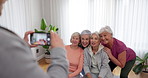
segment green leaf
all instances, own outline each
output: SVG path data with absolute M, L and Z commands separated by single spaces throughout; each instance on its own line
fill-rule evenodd
M 35 33 L 45 33 L 45 31 L 39 31 L 36 29 L 35 28 Z
M 33 30 L 36 32 L 38 32 L 38 30 L 36 29 Z
M 136 61 L 139 61 L 141 63 L 145 61 L 138 56 L 136 56 Z
M 50 26 L 50 32 L 53 28 L 53 26 Z
M 54 32 L 56 32 L 56 28 L 58 27 L 54 26 L 53 29 Z
M 136 56 L 136 60 L 141 61 L 143 60 L 138 56 Z
M 143 68 L 147 68 L 148 66 L 148 65 L 144 65 Z
M 58 29 L 57 27 L 56 31 L 60 30 Z
M 41 47 L 43 47 L 43 48 L 48 50 L 49 48 L 49 46 L 45 45 Z
M 47 26 L 46 22 L 42 17 L 41 24 L 41 28 L 40 26 L 41 30 L 45 30 Z
M 43 47 L 46 51 L 45 54 L 49 54 L 50 56 L 49 46 L 45 45 L 41 47 Z
M 52 30 L 54 30 L 54 26 L 52 26 Z
M 145 62 L 148 58 L 148 52 L 147 52 L 144 57 L 143 59 Z
M 47 31 L 50 33 L 52 26 L 51 24 L 50 24 Z
M 135 73 L 135 74 L 139 74 L 142 70 L 143 69 L 143 65 L 140 63 L 134 67 L 133 70 Z
M 50 51 L 49 50 L 44 54 L 50 55 Z
M 52 24 L 50 24 L 50 27 L 52 27 Z

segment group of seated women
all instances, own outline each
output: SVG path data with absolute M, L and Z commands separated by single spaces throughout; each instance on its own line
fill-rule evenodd
M 81 32 L 81 34 L 77 32 L 75 32 L 71 35 L 71 39 L 70 40 L 71 44 L 70 45 L 66 45 L 65 48 L 67 51 L 67 58 L 69 62 L 69 78 L 113 78 L 113 76 L 112 72 L 116 66 L 122 67 L 121 68 L 120 78 L 128 78 L 128 75 L 133 66 L 135 62 L 136 55 L 134 51 L 126 46 L 123 42 L 113 37 L 113 33 L 110 27 L 108 26 L 104 26 L 106 27 L 101 28 L 99 32 L 95 32 L 91 33 L 89 30 L 85 30 Z
M 121 67 L 120 78 L 128 78 L 128 75 L 132 68 L 135 62 L 136 56 L 135 52 L 130 48 L 126 47 L 126 45 L 121 41 L 113 37 L 113 33 L 110 27 L 108 26 L 104 26 L 106 27 L 102 27 L 98 32 L 93 32 L 92 34 L 89 30 L 85 30 L 81 32 L 81 35 L 79 32 L 75 32 L 71 35 L 71 39 L 70 40 L 71 44 L 70 45 L 66 45 L 65 48 L 67 51 L 67 59 L 69 62 L 69 73 L 68 77 L 71 78 L 113 78 L 113 76 L 112 72 L 117 66 Z M 29 35 L 27 34 L 26 33 L 24 39 L 27 43 L 28 41 L 27 36 Z M 30 45 L 30 47 L 37 47 L 34 45 Z M 34 33 L 32 32 L 27 32 L 30 33 Z

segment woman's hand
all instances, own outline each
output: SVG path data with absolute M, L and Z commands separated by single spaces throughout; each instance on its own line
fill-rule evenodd
M 109 58 L 110 57 L 112 56 L 111 50 L 109 48 L 105 47 L 104 46 L 104 50 L 107 54 Z
M 91 74 L 89 73 L 86 74 L 87 78 L 92 78 Z
M 58 36 L 58 34 L 52 31 L 50 32 L 51 40 L 51 48 L 60 47 L 64 48 L 63 40 Z
M 25 31 L 24 40 L 30 47 L 37 47 L 37 45 L 33 45 L 29 44 L 28 40 L 29 42 L 28 35 L 29 35 L 35 32 L 33 31 L 27 31 L 26 33 Z
M 106 47 L 104 47 L 104 51 L 106 52 L 108 56 L 111 60 L 111 61 L 117 65 L 122 68 L 125 66 L 126 60 L 126 51 L 121 52 L 118 56 L 118 58 L 115 58 L 112 54 L 110 49 Z

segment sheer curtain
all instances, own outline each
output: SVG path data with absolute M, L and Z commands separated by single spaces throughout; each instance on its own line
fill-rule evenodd
M 63 40 L 65 44 L 69 42 L 70 31 L 69 28 L 70 30 L 69 26 L 70 28 L 69 21 L 69 0 L 43 0 L 43 15 L 45 16 L 43 16 L 46 20 L 48 24 L 51 24 L 57 26 L 59 28 L 58 33 L 61 37 Z
M 21 37 L 23 37 L 25 32 L 28 30 L 33 30 L 34 28 L 38 28 L 40 24 L 40 20 L 41 20 L 43 14 L 42 13 L 42 0 L 8 0 L 4 5 L 2 16 L 0 18 L 0 25 L 2 25 L 2 26 L 7 28 L 15 32 Z
M 22 38 L 24 37 L 24 33 L 28 30 L 32 30 L 36 28 L 39 28 L 41 19 L 43 15 L 43 9 L 42 4 L 43 0 L 8 0 L 4 5 L 2 16 L 0 16 L 0 25 L 9 29 L 15 32 L 16 33 Z M 40 58 L 44 57 L 44 49 L 43 51 L 42 47 L 38 47 L 36 48 L 32 48 L 32 52 L 34 57 L 38 59 L 36 60 L 42 59 Z M 38 51 L 40 52 L 36 53 L 36 49 L 40 50 Z
M 4 6 L 3 14 L 0 18 L 0 24 L 5 27 L 14 31 L 19 35 L 23 37 L 25 31 L 34 29 L 39 27 L 41 18 L 44 17 L 46 20 L 48 24 L 52 24 L 58 26 L 59 28 L 59 32 L 58 32 L 64 41 L 65 45 L 70 44 L 70 37 L 73 32 L 80 32 L 83 30 L 87 29 L 93 32 L 95 31 L 99 31 L 99 29 L 103 26 L 108 25 L 112 28 L 114 37 L 115 37 L 122 41 L 129 47 L 135 50 L 137 54 L 137 55 L 141 56 L 148 51 L 147 47 L 148 43 L 147 38 L 148 40 L 147 32 L 148 34 L 148 0 L 8 0 Z
M 147 24 L 148 18 L 148 14 L 147 16 L 148 10 L 148 0 L 116 0 L 116 4 L 115 2 L 116 7 L 115 14 L 115 18 L 114 23 L 112 28 L 114 29 L 114 36 L 119 39 L 123 41 L 127 46 L 133 48 L 136 52 L 137 55 L 142 56 L 147 52 L 148 52 L 148 48 L 147 47 L 148 43 L 147 38 L 148 40 L 148 34 L 147 36 L 148 30 L 148 22 Z
M 44 7 L 45 12 L 45 17 L 48 16 L 47 18 L 49 18 L 49 22 L 51 23 L 59 26 L 60 30 L 61 37 L 63 38 L 65 44 L 70 44 L 69 39 L 70 41 L 70 37 L 73 32 L 80 32 L 83 30 L 88 29 L 92 31 L 92 32 L 97 31 L 103 26 L 108 25 L 112 28 L 114 37 L 122 41 L 129 47 L 135 50 L 137 55 L 142 56 L 144 55 L 144 53 L 148 52 L 147 45 L 148 45 L 148 41 L 145 39 L 148 39 L 147 33 L 148 33 L 148 8 L 148 0 L 45 0 L 45 5 L 49 5 L 49 7 Z

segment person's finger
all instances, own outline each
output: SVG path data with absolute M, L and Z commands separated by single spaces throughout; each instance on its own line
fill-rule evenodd
M 31 49 L 33 47 L 37 47 L 37 45 L 30 45 Z
M 52 31 L 50 31 L 50 35 L 51 39 L 51 41 L 54 36 L 54 32 Z
M 28 31 L 24 34 L 27 35 L 28 35 L 35 32 L 33 31 Z
M 51 37 L 51 46 L 52 48 L 57 47 L 62 47 L 63 49 L 64 45 L 62 40 L 57 33 L 51 31 L 50 33 Z
M 55 36 L 53 31 L 50 31 L 51 43 L 51 48 L 53 48 L 54 42 L 55 41 L 53 41 L 55 37 L 53 36 Z

